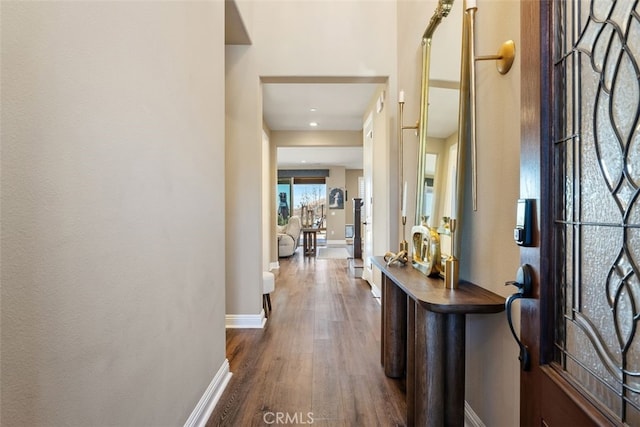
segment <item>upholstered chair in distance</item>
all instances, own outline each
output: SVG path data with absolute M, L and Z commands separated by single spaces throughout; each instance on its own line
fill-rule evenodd
M 288 223 L 279 230 L 278 236 L 278 257 L 287 257 L 293 255 L 298 245 L 300 233 L 302 227 L 300 217 L 296 216 L 289 217 Z

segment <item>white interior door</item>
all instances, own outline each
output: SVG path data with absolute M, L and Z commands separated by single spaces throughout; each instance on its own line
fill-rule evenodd
M 373 283 L 373 266 L 370 257 L 373 256 L 373 211 L 372 182 L 373 172 L 372 168 L 373 164 L 373 116 L 369 115 L 363 126 L 364 139 L 363 142 L 363 164 L 364 186 L 363 206 L 364 230 L 363 234 L 364 246 L 363 256 L 364 262 L 363 274 L 362 278 L 366 280 L 371 284 Z

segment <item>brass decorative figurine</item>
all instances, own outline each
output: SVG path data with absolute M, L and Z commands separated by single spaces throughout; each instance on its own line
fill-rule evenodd
M 406 220 L 406 216 L 402 215 L 402 232 L 403 230 L 402 236 L 403 240 L 400 243 L 400 250 L 401 252 L 405 252 L 405 254 L 408 254 L 408 243 L 404 237 L 405 235 Z
M 400 243 L 400 248 L 399 252 L 395 253 L 390 251 L 385 253 L 384 259 L 388 266 L 394 263 L 405 265 L 408 261 L 408 243 L 404 238 Z M 402 216 L 403 232 L 403 238 L 404 236 L 404 230 L 406 222 L 406 216 L 404 215 Z
M 449 255 L 445 262 L 444 282 L 447 289 L 457 289 L 459 282 L 459 260 L 455 256 L 455 234 L 457 222 L 455 219 L 450 219 L 449 226 L 451 237 L 452 246 L 451 255 Z
M 402 250 L 397 253 L 390 252 L 390 251 L 385 253 L 384 258 L 385 261 L 388 267 L 394 263 L 397 263 L 403 265 L 405 265 L 408 261 L 408 255 L 407 251 Z

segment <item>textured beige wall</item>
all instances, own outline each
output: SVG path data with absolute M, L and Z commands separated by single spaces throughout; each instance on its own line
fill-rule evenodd
M 225 359 L 224 300 L 225 290 L 224 213 L 221 208 L 224 185 L 224 69 L 223 2 L 17 2 L 2 1 L 2 176 L 1 367 L 2 426 L 68 425 L 172 426 L 184 424 Z
M 262 245 L 246 245 L 262 235 L 260 213 L 265 207 L 261 206 L 261 180 L 262 151 L 260 147 L 262 120 L 260 78 L 272 76 L 345 76 L 354 77 L 391 76 L 390 80 L 395 86 L 396 52 L 396 6 L 394 1 L 354 1 L 344 2 L 310 1 L 298 2 L 265 0 L 239 3 L 253 43 L 253 46 L 227 46 L 226 149 L 226 163 L 235 165 L 226 173 L 227 256 L 243 261 L 228 265 L 226 274 L 227 288 L 226 296 L 227 314 L 242 315 L 258 315 L 261 309 L 260 289 L 262 265 Z M 388 180 L 381 181 L 380 197 L 384 200 L 388 198 L 384 193 Z M 388 148 L 382 148 L 386 156 L 381 162 L 390 162 Z
M 477 62 L 477 94 L 478 182 L 479 192 L 478 211 L 473 213 L 468 196 L 462 219 L 463 223 L 461 276 L 504 296 L 512 290 L 504 287 L 505 281 L 513 279 L 519 263 L 519 251 L 512 238 L 516 201 L 519 190 L 519 136 L 520 132 L 519 63 L 518 59 L 508 75 L 500 76 L 491 62 Z M 476 413 L 487 426 L 507 427 L 519 424 L 519 363 L 517 357 L 517 347 L 508 330 L 505 313 L 500 314 L 469 316 L 467 323 L 466 399 Z M 425 1 L 402 1 L 398 3 L 399 55 L 398 86 L 406 91 L 405 124 L 411 124 L 419 114 L 420 75 L 420 39 L 436 5 L 436 0 Z M 481 55 L 494 54 L 502 42 L 508 39 L 515 39 L 517 48 L 520 31 L 519 4 L 518 0 L 478 1 L 476 28 L 476 54 Z M 444 61 L 459 62 L 459 54 L 452 54 L 457 32 L 461 31 L 461 1 L 455 1 L 453 13 L 436 30 L 432 52 L 432 78 L 451 80 L 440 68 Z M 409 182 L 409 194 L 415 194 L 415 176 L 417 141 L 412 132 L 405 131 L 405 175 L 414 176 Z M 471 185 L 466 182 L 467 196 Z
M 272 131 L 272 137 L 274 142 L 278 147 L 297 146 L 307 147 L 328 146 L 362 146 L 362 131 Z
M 504 77 L 496 71 L 495 64 L 484 62 L 477 63 L 477 87 L 478 181 L 479 195 L 477 212 L 472 212 L 467 198 L 464 215 L 466 226 L 463 236 L 461 274 L 504 297 L 514 291 L 504 286 L 505 282 L 514 279 L 519 263 L 519 247 L 513 242 L 513 229 L 515 225 L 516 202 L 519 194 L 520 124 L 520 62 L 517 57 L 513 69 Z M 520 398 L 518 348 L 509 331 L 505 313 L 488 316 L 470 316 L 467 323 L 467 400 L 487 425 L 510 426 L 519 424 L 519 404 Z M 520 33 L 520 5 L 518 0 L 479 2 L 476 52 L 480 54 L 496 52 L 503 41 L 513 39 L 518 49 Z M 514 323 L 519 326 L 519 309 L 514 308 Z

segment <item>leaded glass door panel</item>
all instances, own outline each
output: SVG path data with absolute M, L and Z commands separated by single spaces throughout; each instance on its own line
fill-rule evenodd
M 535 300 L 523 305 L 523 341 L 531 346 L 537 360 L 531 373 L 522 373 L 522 424 L 573 425 L 580 419 L 580 423 L 640 425 L 640 254 L 640 9 L 637 0 L 572 0 L 564 1 L 522 2 L 523 23 L 533 16 L 541 25 L 528 33 L 523 26 L 523 44 L 540 42 L 537 53 L 523 53 L 523 62 L 538 60 L 537 87 L 530 86 L 533 71 L 523 68 L 523 111 L 539 110 L 539 116 L 523 120 L 522 195 L 538 199 L 540 223 L 539 247 L 522 251 L 522 260 L 533 264 L 539 274 Z

